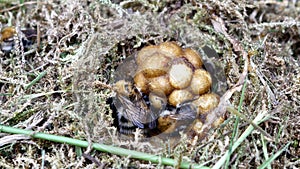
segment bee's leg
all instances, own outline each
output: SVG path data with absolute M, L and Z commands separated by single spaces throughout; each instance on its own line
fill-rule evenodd
M 150 129 L 153 129 L 157 127 L 157 119 L 155 120 L 150 122 L 148 126 Z

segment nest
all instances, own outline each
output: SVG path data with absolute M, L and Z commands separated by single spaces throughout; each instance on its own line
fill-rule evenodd
M 114 85 L 114 89 L 116 96 L 113 103 L 117 114 L 118 121 L 117 125 L 119 130 L 122 134 L 133 134 L 136 129 L 141 129 L 144 136 L 149 137 L 158 136 L 165 139 L 171 137 L 179 136 L 179 132 L 187 133 L 191 143 L 194 142 L 194 138 L 204 139 L 205 134 L 201 132 L 202 127 L 206 122 L 208 113 L 212 113 L 212 110 L 218 106 L 219 102 L 219 96 L 212 92 L 212 78 L 209 72 L 205 70 L 201 56 L 197 52 L 190 48 L 183 49 L 175 42 L 165 42 L 158 45 L 147 46 L 143 48 L 134 55 L 126 59 L 120 64 L 115 73 L 117 80 Z M 220 125 L 224 120 L 224 116 L 215 116 L 212 127 L 214 128 Z

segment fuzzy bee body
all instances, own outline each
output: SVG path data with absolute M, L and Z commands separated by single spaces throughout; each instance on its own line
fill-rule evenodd
M 194 105 L 190 102 L 186 102 L 186 103 L 178 105 L 178 107 L 176 108 L 172 106 L 169 105 L 167 106 L 168 110 L 163 111 L 160 116 L 159 121 L 158 127 L 161 133 L 167 135 L 171 136 L 175 136 L 179 135 L 179 132 L 184 131 L 186 131 L 188 128 L 196 118 L 197 117 L 197 113 Z
M 127 120 L 124 116 L 122 116 L 118 115 L 121 117 L 118 117 L 119 131 L 122 135 L 123 134 L 129 135 L 133 133 L 137 128 L 137 126 L 136 126 L 131 122 Z
M 23 47 L 26 48 L 30 47 L 36 40 L 37 35 L 37 31 L 33 29 L 21 29 L 20 32 L 20 41 L 18 38 L 19 36 L 17 36 L 17 30 L 14 28 L 16 27 L 6 27 L 1 30 L 0 43 L 1 50 L 5 52 L 9 52 L 14 49 L 15 45 L 22 43 Z
M 122 80 L 117 82 L 115 86 L 116 96 L 113 103 L 115 105 L 118 115 L 118 122 L 120 133 L 126 134 L 130 134 L 138 128 L 142 130 L 145 135 L 149 129 L 154 129 L 157 125 L 156 120 L 158 115 L 150 110 L 149 106 L 149 102 L 143 98 L 142 93 L 130 83 Z
M 196 118 L 197 112 L 192 102 L 188 102 L 181 104 L 177 107 L 172 106 L 168 104 L 164 105 L 163 97 L 162 100 L 162 107 L 158 110 L 151 107 L 148 95 L 144 95 L 130 83 L 122 80 L 117 82 L 115 86 L 116 96 L 113 102 L 113 104 L 117 113 L 117 122 L 119 133 L 129 135 L 136 131 L 136 129 L 141 129 L 142 133 L 147 137 L 148 137 L 163 133 L 178 133 L 186 129 L 189 124 Z

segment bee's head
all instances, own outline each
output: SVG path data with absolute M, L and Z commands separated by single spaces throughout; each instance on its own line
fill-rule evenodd
M 128 82 L 124 80 L 119 80 L 119 81 L 115 83 L 113 89 L 114 87 L 114 89 L 118 94 L 129 97 L 133 89 L 132 83 Z

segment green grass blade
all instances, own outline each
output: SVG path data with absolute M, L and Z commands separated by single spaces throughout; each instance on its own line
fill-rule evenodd
M 234 127 L 232 135 L 230 142 L 229 149 L 229 154 L 226 161 L 225 168 L 227 169 L 229 165 L 229 163 L 230 157 L 233 151 L 232 150 L 232 146 L 238 134 L 238 126 L 240 118 L 238 115 L 235 115 L 236 117 L 234 125 Z M 239 101 L 238 112 L 242 111 L 241 110 L 242 104 L 243 102 L 246 89 L 247 80 L 245 80 L 244 84 L 243 84 L 241 96 Z
M 262 148 L 264 156 L 264 157 L 266 160 L 269 159 L 267 147 L 265 140 L 265 139 L 261 133 Z M 270 169 L 271 169 L 271 165 L 268 165 L 267 168 Z
M 44 72 L 40 73 L 34 80 L 27 85 L 25 87 L 26 90 L 38 82 L 39 80 L 45 76 L 47 72 L 45 70 Z
M 232 153 L 246 138 L 246 137 L 250 135 L 254 129 L 255 128 L 251 125 L 250 124 L 247 128 L 241 135 L 234 143 L 232 147 Z M 225 152 L 225 153 L 218 161 L 213 167 L 213 169 L 218 169 L 222 167 L 226 161 L 226 160 L 230 154 L 229 150 Z M 253 121 L 254 124 L 258 124 L 261 123 L 264 118 L 266 114 L 266 112 L 265 112 L 258 114 L 254 120 Z
M 268 159 L 260 166 L 259 165 L 258 169 L 262 169 L 266 167 L 271 164 L 272 160 L 273 161 L 281 154 L 289 147 L 290 143 L 290 142 L 286 144 L 283 148 L 273 155 Z
M 93 142 L 92 147 L 96 150 L 113 154 L 123 156 L 128 156 L 128 157 L 137 159 L 142 160 L 150 161 L 154 163 L 160 163 L 164 165 L 166 165 L 175 166 L 177 162 L 176 160 L 169 158 L 162 157 L 154 155 L 136 151 L 126 149 L 98 143 L 94 143 Z M 35 132 L 31 130 L 17 129 L 19 128 L 10 127 L 2 125 L 0 125 L 0 132 L 3 132 L 15 134 L 22 134 L 33 137 L 34 138 L 40 139 L 47 140 L 59 143 L 64 143 L 80 147 L 84 147 L 84 148 L 88 147 L 88 143 L 89 142 L 80 140 L 62 136 L 58 136 L 39 132 Z M 180 164 L 180 168 L 185 168 L 206 169 L 209 167 L 205 167 L 197 164 L 193 164 L 186 162 L 181 162 Z
M 273 140 L 272 136 L 269 135 L 269 134 L 256 124 L 250 120 L 244 115 L 240 113 L 232 107 L 229 106 L 225 109 L 228 111 L 231 113 L 232 113 L 238 116 L 244 120 L 248 123 L 252 125 L 254 128 L 258 130 L 267 138 L 271 140 Z

